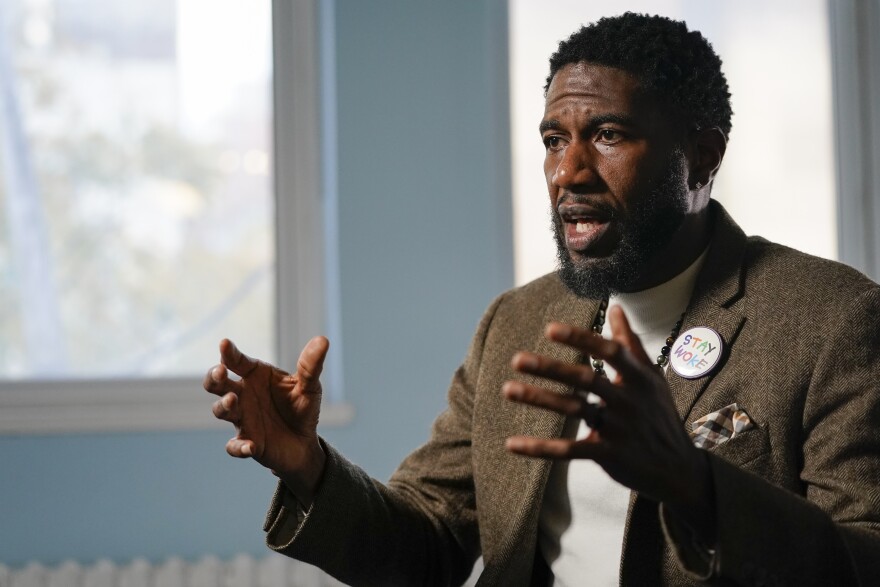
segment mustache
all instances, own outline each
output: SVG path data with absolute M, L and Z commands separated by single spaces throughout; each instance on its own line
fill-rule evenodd
M 602 214 L 611 220 L 620 219 L 624 216 L 617 208 L 600 197 L 586 194 L 576 194 L 568 192 L 561 195 L 556 203 L 555 211 L 557 216 L 561 216 L 561 206 L 580 205 L 589 206 Z

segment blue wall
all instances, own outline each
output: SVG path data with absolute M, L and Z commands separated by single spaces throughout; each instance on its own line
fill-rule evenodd
M 345 393 L 357 412 L 349 427 L 321 429 L 322 435 L 379 479 L 386 479 L 402 456 L 426 439 L 430 423 L 444 405 L 445 391 L 484 307 L 513 281 L 508 124 L 506 6 L 504 0 L 427 2 L 407 0 L 337 0 L 335 14 L 339 145 L 339 239 Z M 275 481 L 255 463 L 227 458 L 223 447 L 231 431 L 0 438 L 0 563 L 17 566 L 35 558 L 52 565 L 70 557 L 87 563 L 103 557 L 123 561 L 136 557 L 158 560 L 174 555 L 192 559 L 205 554 L 265 553 L 260 525 Z

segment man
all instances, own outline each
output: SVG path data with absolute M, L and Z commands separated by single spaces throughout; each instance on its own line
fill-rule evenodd
M 462 583 L 480 553 L 486 564 L 479 585 L 605 584 L 610 572 L 627 585 L 756 584 L 878 584 L 880 573 L 880 287 L 851 269 L 745 235 L 709 195 L 731 130 L 729 96 L 718 58 L 700 34 L 668 19 L 627 14 L 583 28 L 562 44 L 551 58 L 541 135 L 546 149 L 545 168 L 561 270 L 500 296 L 488 309 L 449 391 L 449 407 L 435 422 L 430 441 L 406 459 L 386 486 L 373 480 L 321 440 L 316 433 L 321 393 L 319 377 L 329 342 L 320 336 L 306 344 L 293 375 L 247 357 L 228 341 L 221 342 L 221 364 L 208 371 L 204 388 L 219 396 L 213 414 L 236 425 L 237 435 L 226 446 L 232 456 L 255 458 L 281 479 L 265 525 L 270 547 L 320 567 L 353 585 L 445 585 Z M 592 557 L 609 541 L 621 546 L 616 556 Z

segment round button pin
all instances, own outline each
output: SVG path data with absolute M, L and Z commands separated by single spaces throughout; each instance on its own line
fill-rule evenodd
M 687 330 L 676 339 L 670 351 L 669 358 L 672 369 L 683 378 L 692 379 L 702 377 L 711 371 L 721 358 L 723 344 L 721 337 L 715 330 L 707 327 L 696 327 Z

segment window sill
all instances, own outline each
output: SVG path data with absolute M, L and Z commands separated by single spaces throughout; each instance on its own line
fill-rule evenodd
M 83 433 L 111 433 L 180 430 L 217 430 L 230 427 L 227 423 L 216 420 L 211 413 L 211 405 L 215 398 L 202 390 L 199 378 L 140 380 L 33 381 L 3 384 L 0 388 L 0 435 L 37 435 Z M 346 403 L 336 403 L 323 406 L 321 416 L 321 425 L 342 426 L 351 422 L 354 415 L 353 405 Z

